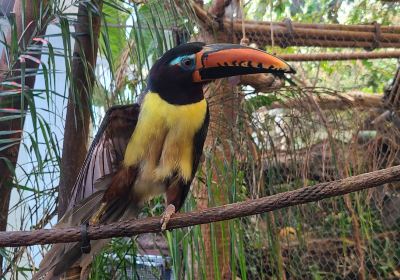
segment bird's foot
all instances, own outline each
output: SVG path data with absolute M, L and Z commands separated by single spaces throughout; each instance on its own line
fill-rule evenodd
M 173 214 L 176 212 L 176 209 L 174 205 L 173 204 L 169 204 L 165 210 L 163 214 L 160 222 L 161 224 L 161 230 L 164 231 L 165 231 L 168 223 Z
M 91 218 L 89 222 L 90 225 L 94 225 L 98 224 L 101 218 L 101 217 L 104 213 L 106 209 L 107 205 L 108 204 L 104 202 L 102 203 L 101 203 L 100 207 Z

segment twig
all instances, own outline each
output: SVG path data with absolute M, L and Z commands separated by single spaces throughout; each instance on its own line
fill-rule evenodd
M 393 167 L 359 175 L 339 180 L 306 187 L 291 191 L 257 199 L 206 209 L 201 211 L 177 214 L 172 217 L 167 226 L 168 230 L 202 224 L 226 220 L 258 214 L 300 204 L 316 201 L 330 197 L 342 195 L 396 181 L 400 181 L 400 166 Z M 76 227 L 30 231 L 0 232 L 0 247 L 10 246 L 8 247 L 24 246 L 41 244 L 76 242 L 81 240 L 81 226 Z M 158 216 L 144 219 L 123 221 L 106 225 L 90 226 L 88 230 L 89 239 L 94 240 L 115 237 L 132 236 L 138 234 L 161 231 L 160 219 Z

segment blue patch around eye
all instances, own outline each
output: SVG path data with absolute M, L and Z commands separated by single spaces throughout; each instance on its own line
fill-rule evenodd
M 177 57 L 170 62 L 169 65 L 174 65 L 179 64 L 182 59 L 183 58 L 187 56 L 180 56 L 178 57 Z
M 185 55 L 177 57 L 170 61 L 169 65 L 175 65 L 180 64 L 183 59 L 188 58 L 193 60 L 195 59 L 195 55 L 194 54 L 192 55 Z

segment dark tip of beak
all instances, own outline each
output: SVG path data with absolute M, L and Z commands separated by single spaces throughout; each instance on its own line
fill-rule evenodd
M 289 68 L 289 71 L 285 73 L 292 74 L 296 74 L 297 72 L 292 66 L 288 64 Z

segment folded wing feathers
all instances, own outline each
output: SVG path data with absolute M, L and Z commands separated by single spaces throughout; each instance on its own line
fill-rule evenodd
M 135 128 L 139 112 L 139 105 L 133 104 L 134 105 L 116 106 L 111 108 L 106 114 L 97 134 L 92 143 L 72 191 L 72 195 L 69 206 L 69 209 L 56 226 L 56 228 L 60 228 L 79 225 L 87 222 L 93 214 L 97 211 L 104 193 L 110 183 L 113 176 L 123 159 L 126 147 L 131 135 Z M 33 279 L 59 279 L 59 274 L 65 271 L 78 260 L 83 268 L 91 263 L 92 256 L 100 251 L 103 246 L 107 244 L 108 240 L 97 240 L 91 242 L 92 249 L 91 253 L 82 256 L 79 243 L 56 244 L 47 252 L 40 265 L 40 269 L 33 277 Z M 102 222 L 112 221 L 128 212 L 132 214 L 136 213 L 137 209 L 131 205 L 118 203 L 110 207 L 103 217 Z

